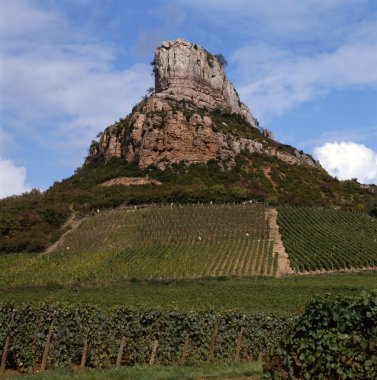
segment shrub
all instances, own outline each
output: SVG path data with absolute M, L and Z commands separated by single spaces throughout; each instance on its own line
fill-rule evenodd
M 316 298 L 307 306 L 303 315 L 296 321 L 291 330 L 285 338 L 283 344 L 267 358 L 265 369 L 272 378 L 311 379 L 377 379 L 377 290 L 368 293 L 363 292 L 360 297 L 352 300 L 344 298 L 334 299 L 329 298 L 322 299 Z
M 228 63 L 224 56 L 220 53 L 216 54 L 213 56 L 217 59 L 221 66 L 226 67 Z

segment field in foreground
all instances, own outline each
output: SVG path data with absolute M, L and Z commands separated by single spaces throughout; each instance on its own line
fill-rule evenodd
M 138 366 L 105 370 L 89 370 L 82 372 L 74 372 L 66 370 L 60 370 L 50 371 L 44 374 L 25 375 L 18 377 L 13 377 L 14 380 L 31 380 L 35 379 L 42 380 L 105 380 L 109 379 L 118 380 L 183 380 L 202 379 L 206 378 L 211 379 L 227 379 L 232 378 L 253 379 L 258 379 L 262 372 L 262 367 L 261 363 L 255 362 L 250 363 L 239 363 L 217 364 L 191 367 L 185 366 L 155 366 L 151 367 L 147 366 Z
M 328 274 L 305 276 L 291 276 L 283 278 L 269 278 L 265 277 L 251 278 L 231 278 L 161 281 L 122 281 L 122 282 L 74 285 L 29 286 L 15 287 L 0 286 L 0 299 L 4 301 L 13 301 L 17 303 L 29 301 L 33 303 L 46 301 L 76 303 L 81 302 L 108 307 L 118 305 L 170 308 L 174 307 L 180 310 L 197 310 L 204 307 L 219 310 L 235 309 L 247 313 L 258 312 L 281 315 L 300 313 L 313 296 L 318 295 L 323 296 L 328 293 L 340 296 L 355 296 L 362 290 L 377 289 L 377 272 Z
M 373 316 L 377 303 L 377 291 L 362 292 L 356 297 L 347 298 L 333 297 L 317 298 L 307 305 L 304 313 L 297 317 L 280 318 L 258 314 L 249 315 L 238 312 L 217 313 L 206 311 L 183 313 L 176 310 L 166 310 L 119 307 L 106 310 L 88 305 L 41 304 L 33 306 L 26 304 L 20 305 L 2 304 L 0 317 L 4 323 L 0 324 L 0 336 L 7 342 L 3 351 L 2 368 L 19 369 L 28 373 L 42 371 L 46 368 L 77 368 L 80 362 L 80 367 L 109 368 L 126 365 L 125 372 L 131 364 L 198 365 L 220 363 L 262 363 L 264 371 L 276 378 L 286 378 L 285 374 L 290 374 L 289 378 L 376 379 L 377 365 L 375 352 L 376 320 Z M 184 369 L 175 368 L 174 374 L 182 373 L 181 378 L 186 378 Z M 232 364 L 226 378 L 234 377 Z M 159 378 L 178 378 L 166 373 Z M 96 380 L 101 372 L 93 372 Z M 196 375 L 190 373 L 191 379 Z

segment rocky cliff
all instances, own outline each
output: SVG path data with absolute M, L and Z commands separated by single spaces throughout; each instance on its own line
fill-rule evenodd
M 237 93 L 231 82 L 226 79 L 223 61 L 220 56 L 214 56 L 195 44 L 180 39 L 173 41 L 164 41 L 156 51 L 153 63 L 155 76 L 155 92 L 138 104 L 128 116 L 106 129 L 98 142 L 94 142 L 91 146 L 88 161 L 100 158 L 107 160 L 112 157 L 123 157 L 129 162 L 137 162 L 140 169 L 153 165 L 163 170 L 172 163 L 205 163 L 211 160 L 217 160 L 225 168 L 233 165 L 238 154 L 243 151 L 271 156 L 290 164 L 319 166 L 311 157 L 274 141 L 269 131 L 261 131 L 249 108 L 241 102 Z
M 155 53 L 154 65 L 155 81 L 155 92 L 158 97 L 168 97 L 179 101 L 184 99 L 191 102 L 200 108 L 204 108 L 212 110 L 218 108 L 228 109 L 232 112 L 242 115 L 252 126 L 256 127 L 257 123 L 252 115 L 248 106 L 241 102 L 239 96 L 232 83 L 226 79 L 224 68 L 224 62 L 221 55 L 214 56 L 201 47 L 181 39 L 173 41 L 164 41 Z

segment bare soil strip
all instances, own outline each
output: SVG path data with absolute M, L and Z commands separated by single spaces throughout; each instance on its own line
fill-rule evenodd
M 233 269 L 232 272 L 233 275 L 236 275 L 238 271 L 238 268 L 243 251 L 245 243 L 245 241 L 242 241 L 242 243 L 240 247 L 239 248 L 239 252 L 234 263 Z
M 275 208 L 270 208 L 267 212 L 270 224 L 270 237 L 274 242 L 274 252 L 277 252 L 279 254 L 278 267 L 277 271 L 276 276 L 279 277 L 290 274 L 295 274 L 290 264 L 289 258 L 284 246 L 277 221 L 278 212 Z
M 268 240 L 263 240 L 262 245 L 260 257 L 258 264 L 257 262 L 256 270 L 258 274 L 262 274 L 262 269 L 264 264 L 264 260 L 266 256 L 265 255 L 268 244 Z
M 70 225 L 70 229 L 65 232 L 57 241 L 50 246 L 43 252 L 40 254 L 42 255 L 53 252 L 54 251 L 61 245 L 66 236 L 76 230 L 83 220 L 84 219 L 76 220 L 76 216 L 74 213 L 61 228 L 63 229 L 69 227 Z
M 159 181 L 145 177 L 117 177 L 119 178 L 114 178 L 107 181 L 101 184 L 100 185 L 100 186 L 104 186 L 106 187 L 119 185 L 126 186 L 137 186 L 151 184 L 155 185 L 159 185 L 163 184 Z
M 271 184 L 273 187 L 275 191 L 277 187 L 277 185 L 274 181 L 271 176 L 271 167 L 266 167 L 268 168 L 264 168 L 263 171 L 265 176 Z

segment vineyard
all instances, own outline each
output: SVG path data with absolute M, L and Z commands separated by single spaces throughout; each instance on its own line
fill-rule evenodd
M 274 264 L 273 243 L 269 238 L 268 220 L 266 220 L 264 207 L 260 204 L 252 205 L 228 205 L 176 206 L 152 208 L 144 212 L 144 217 L 138 229 L 134 242 L 120 255 L 119 268 L 122 272 L 128 269 L 128 262 L 140 268 L 151 277 L 161 275 L 177 277 L 236 275 L 273 274 L 275 265 L 275 272 L 277 261 Z M 126 262 L 125 268 L 121 265 Z
M 0 274 L 0 282 L 5 285 L 39 285 L 52 282 L 65 283 L 84 281 L 160 278 L 187 278 L 223 276 L 275 275 L 277 270 L 278 256 L 273 249 L 273 242 L 269 237 L 269 221 L 263 204 L 254 203 L 226 205 L 180 205 L 158 206 L 136 209 L 126 209 L 98 213 L 83 220 L 76 229 L 66 236 L 55 252 L 36 256 L 24 254 L 0 255 L 0 264 L 4 270 Z
M 279 207 L 278 221 L 285 247 L 288 253 L 292 268 L 297 272 L 320 270 L 356 269 L 369 268 L 377 266 L 377 219 L 371 217 L 364 213 L 329 209 L 296 207 Z
M 94 306 L 86 305 L 42 304 L 33 307 L 29 305 L 0 304 L 0 344 L 1 371 L 7 368 L 16 369 L 23 372 L 42 371 L 53 368 L 73 366 L 103 368 L 118 366 L 141 364 L 189 364 L 193 365 L 210 362 L 229 361 L 249 361 L 256 360 L 266 353 L 280 338 L 292 319 L 258 315 L 246 315 L 238 312 L 218 313 L 211 311 L 191 312 L 187 313 L 174 310 L 162 311 L 158 309 L 149 309 L 117 307 L 107 311 Z

